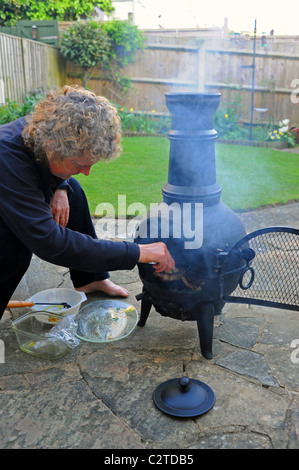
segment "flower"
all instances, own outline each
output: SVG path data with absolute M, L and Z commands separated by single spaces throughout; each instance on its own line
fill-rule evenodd
M 279 121 L 278 125 L 274 126 L 268 133 L 266 140 L 271 141 L 279 140 L 288 143 L 288 145 L 293 146 L 295 145 L 295 137 L 290 131 L 289 126 L 290 120 L 288 119 L 284 119 L 280 121 Z
M 154 110 L 153 108 L 152 113 L 155 113 L 155 109 Z
M 226 114 L 224 116 L 226 120 L 229 116 L 227 115 L 229 114 Z
M 131 107 L 130 110 L 132 113 L 134 110 L 134 108 Z

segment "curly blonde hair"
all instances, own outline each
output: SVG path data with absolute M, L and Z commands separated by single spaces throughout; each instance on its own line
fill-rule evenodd
M 39 161 L 48 161 L 49 159 L 62 160 L 68 157 L 82 156 L 85 152 L 89 152 L 93 163 L 103 159 L 111 159 L 119 156 L 121 149 L 121 123 L 116 109 L 106 98 L 99 96 L 79 86 L 65 86 L 59 90 L 52 90 L 47 93 L 46 97 L 39 102 L 32 113 L 27 118 L 27 123 L 22 133 L 23 140 Z

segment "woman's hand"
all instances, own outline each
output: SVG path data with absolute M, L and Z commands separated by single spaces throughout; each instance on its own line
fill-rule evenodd
M 63 227 L 66 227 L 69 217 L 69 203 L 67 193 L 68 192 L 64 189 L 57 189 L 54 194 L 52 199 L 50 203 L 50 208 L 54 219 L 57 223 Z
M 156 270 L 156 272 L 161 272 L 165 271 L 167 272 L 175 268 L 175 262 L 167 248 L 164 242 L 158 242 L 150 244 L 143 245 L 139 245 L 140 252 L 139 263 L 154 263 L 154 267 Z

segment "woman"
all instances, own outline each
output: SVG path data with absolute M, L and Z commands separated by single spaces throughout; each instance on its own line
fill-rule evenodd
M 80 185 L 72 176 L 81 173 L 88 175 L 92 165 L 101 160 L 118 157 L 121 150 L 121 128 L 120 119 L 115 108 L 104 98 L 77 86 L 71 87 L 65 86 L 62 90 L 49 92 L 45 98 L 37 104 L 31 115 L 0 127 L 0 319 L 15 289 L 28 268 L 33 253 L 45 261 L 58 265 L 68 267 L 74 287 L 86 293 L 101 291 L 109 295 L 128 296 L 128 291 L 110 282 L 108 271 L 113 270 L 131 269 L 138 263 L 156 262 L 156 272 L 167 271 L 174 268 L 174 261 L 163 242 L 146 245 L 138 245 L 134 243 L 105 241 L 97 239 L 85 195 Z

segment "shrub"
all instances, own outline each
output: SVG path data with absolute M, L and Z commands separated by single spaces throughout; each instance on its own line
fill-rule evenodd
M 18 20 L 44 20 L 57 19 L 60 21 L 74 21 L 81 17 L 86 18 L 92 16 L 95 6 L 104 11 L 108 15 L 115 11 L 111 0 L 100 0 L 96 1 L 88 0 L 83 1 L 79 0 L 49 0 L 45 1 L 39 0 L 0 0 L 0 26 L 10 26 L 15 25 Z
M 128 109 L 121 106 L 115 103 L 119 115 L 121 119 L 122 127 L 123 134 L 166 134 L 170 130 L 171 124 L 171 117 L 167 115 L 163 116 L 158 115 L 158 116 L 154 114 L 154 109 L 152 113 L 140 112 L 134 112 L 133 108 Z
M 131 62 L 135 60 L 137 50 L 145 48 L 145 40 L 141 31 L 129 20 L 123 20 L 113 19 L 104 23 L 103 24 L 103 28 L 109 37 L 111 42 L 111 48 L 108 57 L 108 59 L 116 62 L 118 66 L 122 68 Z
M 72 61 L 83 69 L 82 78 L 83 86 L 86 87 L 87 82 L 92 75 L 95 67 L 99 66 L 106 71 L 108 80 L 110 80 L 115 90 L 120 90 L 123 94 L 130 88 L 131 84 L 130 78 L 123 75 L 122 70 L 124 66 L 135 59 L 136 51 L 140 48 L 144 47 L 144 41 L 143 36 L 136 26 L 129 21 L 115 20 L 113 20 L 102 23 L 91 20 L 78 22 L 70 27 L 63 33 L 61 43 L 61 54 L 68 60 Z
M 32 111 L 39 100 L 45 95 L 45 91 L 41 90 L 35 90 L 30 93 L 26 95 L 24 102 L 21 105 L 14 100 L 6 100 L 6 104 L 0 106 L 0 125 L 2 125 L 13 121 L 28 114 Z
M 6 100 L 6 104 L 1 104 L 0 107 L 0 125 L 2 125 L 10 122 L 15 120 L 24 115 L 22 112 L 22 108 L 20 104 L 16 103 L 16 101 L 12 100 Z
M 111 47 L 107 59 L 103 64 L 104 68 L 108 73 L 108 77 L 112 84 L 114 90 L 119 91 L 124 94 L 131 88 L 131 79 L 127 76 L 123 75 L 123 68 L 129 63 L 134 61 L 138 50 L 145 48 L 145 40 L 141 31 L 130 20 L 123 20 L 113 19 L 104 23 L 103 27 L 110 39 Z
M 86 87 L 87 83 L 93 72 L 95 67 L 103 63 L 107 59 L 110 48 L 110 41 L 108 36 L 103 29 L 102 24 L 92 20 L 88 21 L 79 21 L 75 24 L 70 26 L 62 35 L 60 51 L 66 59 L 72 61 L 77 65 L 83 69 L 81 80 L 82 79 L 83 87 Z
M 245 131 L 242 127 L 238 125 L 244 114 L 244 105 L 242 102 L 242 97 L 240 93 L 233 93 L 231 97 L 223 102 L 220 107 L 216 112 L 214 117 L 215 127 L 217 131 L 220 138 L 234 139 L 238 139 L 245 138 Z
M 289 123 L 290 123 L 289 119 L 285 119 L 281 121 L 279 121 L 278 125 L 274 125 L 268 132 L 266 140 L 269 141 L 275 142 L 276 141 L 281 141 L 286 142 L 293 147 L 294 147 L 296 139 L 294 134 L 291 131 L 289 127 Z

